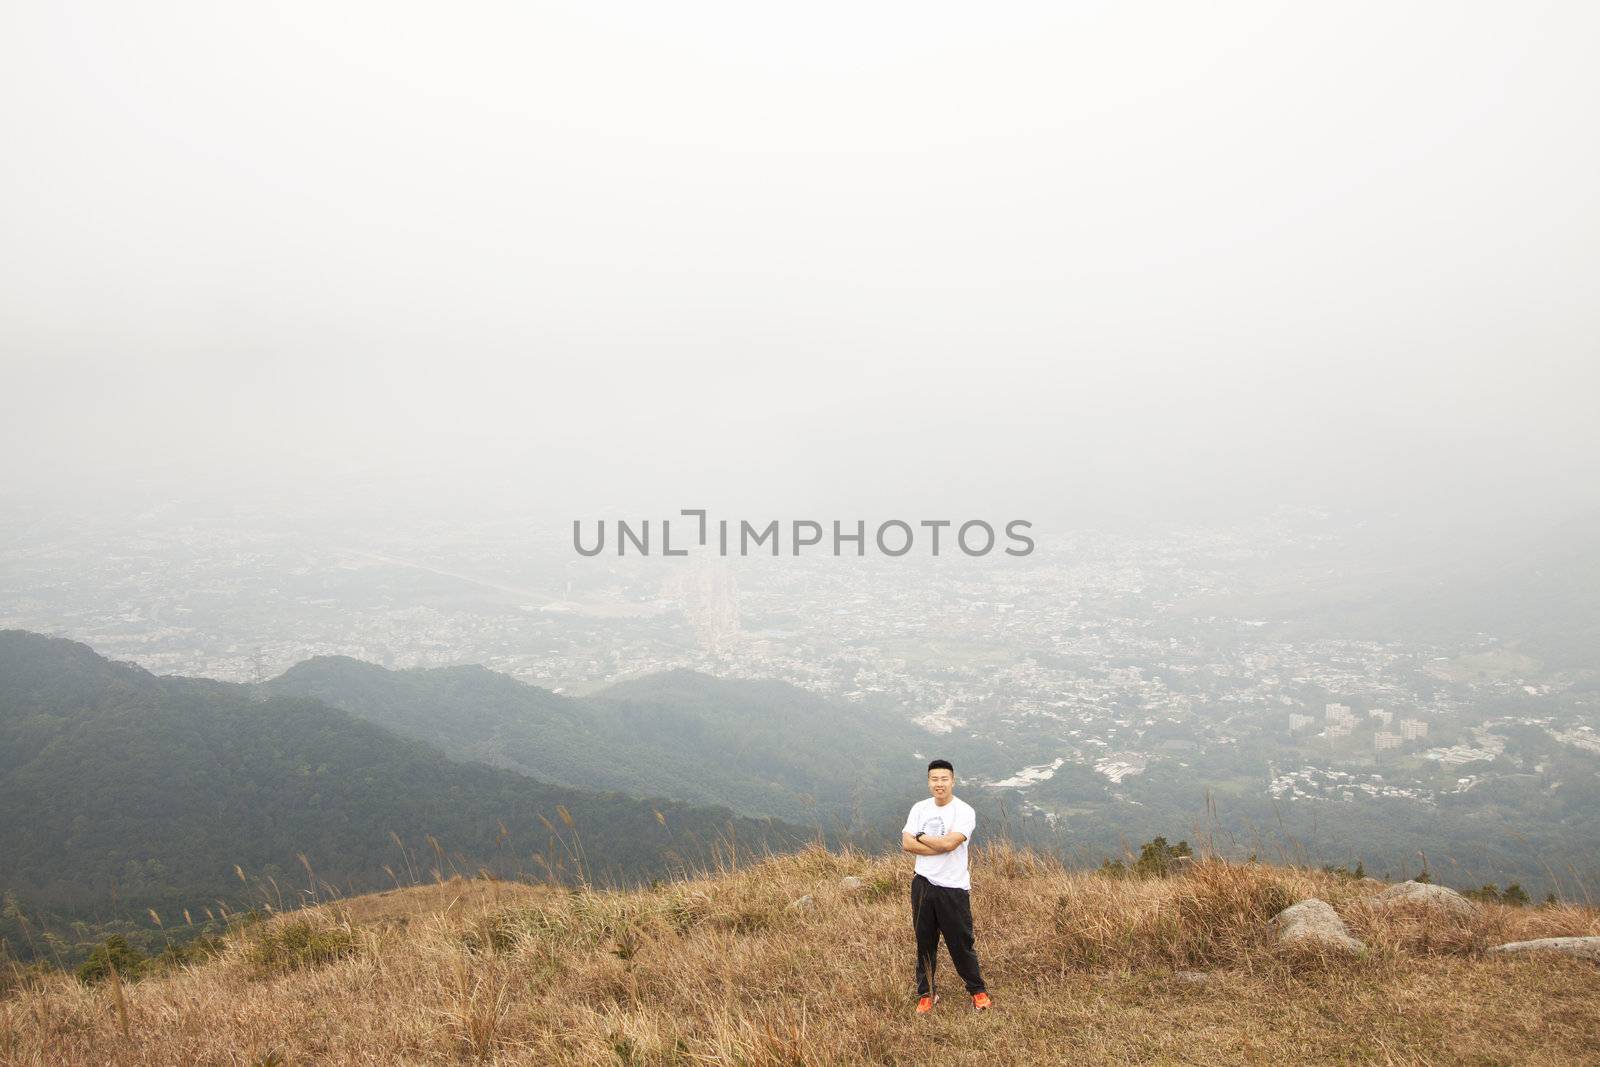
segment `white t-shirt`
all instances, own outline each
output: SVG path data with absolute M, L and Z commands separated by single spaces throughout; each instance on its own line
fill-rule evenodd
M 931 856 L 916 855 L 915 871 L 937 886 L 970 890 L 968 847 L 975 828 L 975 813 L 972 807 L 953 795 L 945 805 L 940 807 L 931 795 L 911 807 L 903 832 L 914 834 L 922 832 L 932 837 L 958 831 L 966 837 L 953 851 Z

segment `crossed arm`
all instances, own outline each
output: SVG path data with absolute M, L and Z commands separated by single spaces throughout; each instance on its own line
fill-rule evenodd
M 902 832 L 902 851 L 920 855 L 938 855 L 952 851 L 960 845 L 967 837 L 957 830 L 943 835 L 923 835 L 919 842 L 912 833 Z

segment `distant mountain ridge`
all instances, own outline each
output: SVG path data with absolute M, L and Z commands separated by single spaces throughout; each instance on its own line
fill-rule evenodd
M 319 657 L 303 662 L 263 685 L 272 694 L 313 697 L 402 734 L 432 744 L 456 758 L 486 762 L 554 783 L 662 795 L 692 803 L 724 805 L 744 813 L 832 827 L 855 823 L 863 805 L 876 809 L 887 792 L 914 794 L 924 767 L 915 754 L 930 738 L 910 723 L 834 702 L 780 681 L 717 678 L 688 670 L 674 670 L 623 681 L 588 697 L 565 697 L 480 667 L 391 670 L 345 657 Z
M 81 643 L 13 630 L 0 632 L 0 888 L 63 910 L 202 901 L 240 889 L 234 864 L 252 874 L 273 873 L 290 891 L 310 881 L 299 857 L 323 881 L 358 890 L 379 888 L 388 880 L 382 867 L 412 865 L 543 875 L 542 863 L 576 876 L 580 860 L 596 882 L 631 883 L 711 858 L 717 840 L 732 836 L 742 851 L 790 850 L 817 834 L 784 821 L 735 817 L 731 811 L 546 784 L 508 771 L 452 760 L 440 751 L 309 697 L 202 679 L 156 677 L 134 665 L 109 661 Z

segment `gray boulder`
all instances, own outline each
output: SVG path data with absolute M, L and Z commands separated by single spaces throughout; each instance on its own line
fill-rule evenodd
M 809 894 L 800 897 L 794 900 L 787 906 L 789 910 L 808 910 L 814 905 L 813 897 Z
M 1180 984 L 1195 985 L 1202 985 L 1209 984 L 1212 980 L 1212 975 L 1206 972 L 1194 970 L 1178 970 L 1173 975 L 1173 979 Z
M 1489 953 L 1505 954 L 1531 952 L 1557 952 L 1588 959 L 1600 963 L 1600 936 L 1563 936 L 1508 943 L 1488 948 Z
M 1343 922 L 1331 906 L 1319 898 L 1308 898 L 1288 907 L 1274 916 L 1269 925 L 1280 945 L 1324 950 L 1347 954 L 1359 954 L 1365 950 L 1364 944 L 1351 935 Z
M 847 876 L 841 879 L 840 884 L 841 888 L 848 891 L 860 890 L 864 884 L 859 877 L 853 876 Z
M 1474 903 L 1448 887 L 1410 880 L 1388 887 L 1371 899 L 1371 905 L 1380 910 L 1402 905 L 1417 904 L 1451 914 L 1464 917 L 1472 914 L 1478 909 Z

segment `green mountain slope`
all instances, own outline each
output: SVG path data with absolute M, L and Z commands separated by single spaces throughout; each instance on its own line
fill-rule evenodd
M 576 869 L 579 842 L 594 880 L 627 883 L 711 859 L 715 843 L 732 833 L 741 850 L 790 849 L 814 833 L 774 821 L 732 817 L 731 812 L 548 785 L 504 770 L 453 761 L 440 752 L 306 697 L 198 679 L 159 678 L 131 665 L 107 661 L 82 644 L 19 631 L 0 631 L 0 889 L 61 911 L 198 901 L 240 890 L 234 864 L 253 874 L 273 874 L 287 891 L 310 882 L 300 854 L 319 880 L 357 891 L 388 883 L 382 866 L 450 869 L 542 874 L 541 862 Z M 572 829 L 559 816 L 558 805 L 570 812 Z
M 315 697 L 369 721 L 435 745 L 457 758 L 480 760 L 556 783 L 667 796 L 690 802 L 724 805 L 745 813 L 828 827 L 855 824 L 887 794 L 917 793 L 922 765 L 913 754 L 930 741 L 910 724 L 825 699 L 782 682 L 721 679 L 681 669 L 627 681 L 585 698 L 565 698 L 477 666 L 392 671 L 345 657 L 322 657 L 300 664 L 264 685 L 273 694 Z

